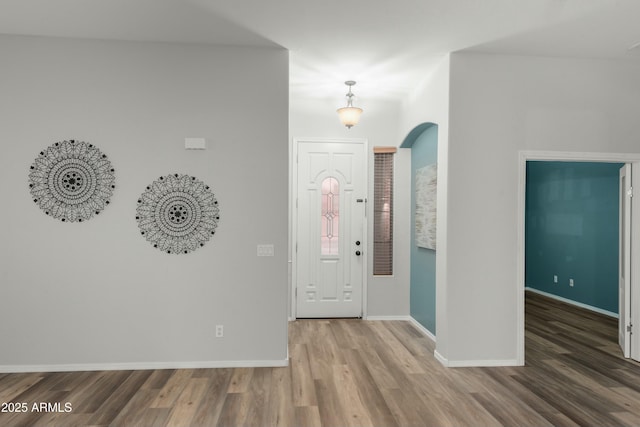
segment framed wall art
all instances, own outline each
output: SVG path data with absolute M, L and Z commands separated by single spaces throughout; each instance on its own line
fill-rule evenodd
M 436 229 L 437 207 L 437 164 L 432 164 L 416 170 L 415 183 L 415 197 L 416 201 L 415 212 L 415 240 L 418 247 L 436 250 Z

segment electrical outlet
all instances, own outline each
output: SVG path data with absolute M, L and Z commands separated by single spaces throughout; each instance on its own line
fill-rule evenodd
M 274 245 L 272 244 L 261 244 L 257 245 L 257 256 L 262 257 L 273 257 L 274 255 Z
M 574 279 L 569 279 L 569 285 L 570 287 L 574 287 Z
M 215 336 L 218 338 L 223 337 L 224 334 L 223 325 L 216 325 L 215 332 Z
M 558 283 L 558 276 L 556 275 L 553 276 L 553 281 L 554 283 Z

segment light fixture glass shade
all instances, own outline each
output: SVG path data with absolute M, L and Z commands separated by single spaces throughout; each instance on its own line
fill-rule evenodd
M 361 108 L 350 106 L 342 107 L 337 110 L 339 117 L 341 121 L 347 128 L 351 128 L 353 126 L 357 124 L 363 111 Z

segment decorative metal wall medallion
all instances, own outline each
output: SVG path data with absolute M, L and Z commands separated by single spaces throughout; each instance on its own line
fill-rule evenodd
M 94 214 L 98 214 L 110 203 L 115 181 L 114 170 L 106 155 L 93 145 L 85 142 L 72 140 L 54 143 L 43 151 L 42 150 L 31 166 L 29 176 L 29 185 L 32 198 L 46 214 L 65 222 L 82 222 L 91 218 Z
M 155 247 L 164 252 L 178 254 L 187 253 L 203 246 L 215 232 L 219 219 L 219 212 L 218 203 L 213 193 L 208 186 L 193 176 L 174 174 L 161 177 L 146 188 L 138 200 L 136 219 L 142 235 Z

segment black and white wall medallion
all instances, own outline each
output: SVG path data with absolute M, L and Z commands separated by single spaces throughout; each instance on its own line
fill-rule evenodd
M 215 232 L 219 219 L 219 212 L 218 203 L 213 193 L 208 186 L 193 176 L 174 174 L 161 177 L 148 186 L 138 200 L 138 205 L 136 211 L 136 218 L 141 234 L 155 247 L 167 253 L 180 254 L 187 253 L 203 246 Z
M 98 214 L 109 204 L 115 184 L 114 170 L 106 155 L 93 145 L 82 141 L 71 140 L 54 143 L 41 152 L 30 167 L 29 180 L 29 185 L 32 198 L 45 213 L 64 222 L 82 222 L 91 218 L 94 214 Z

